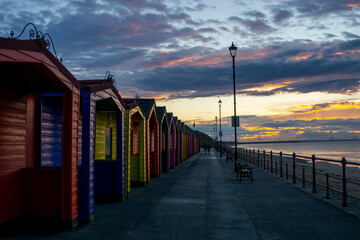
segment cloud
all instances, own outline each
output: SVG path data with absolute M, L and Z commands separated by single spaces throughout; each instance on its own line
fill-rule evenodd
M 207 8 L 209 7 L 207 5 L 203 3 L 201 3 L 197 4 L 194 8 L 189 7 L 185 7 L 186 10 L 192 12 L 200 12 L 206 9 Z
M 236 16 L 233 16 L 229 18 L 229 22 L 230 21 L 241 24 L 253 33 L 260 34 L 268 34 L 273 32 L 277 29 L 272 28 L 268 23 L 267 25 L 267 21 L 262 19 L 254 19 L 256 20 L 240 18 Z
M 264 18 L 266 17 L 265 14 L 259 11 L 255 10 L 247 12 L 246 12 L 243 14 L 250 17 L 259 18 Z
M 291 18 L 292 16 L 293 18 L 293 13 L 291 11 L 280 9 L 274 9 L 273 12 L 273 21 L 277 24 L 281 24 L 285 22 Z
M 285 7 L 294 9 L 302 15 L 300 16 L 309 17 L 313 17 L 318 18 L 323 16 L 327 16 L 331 14 L 341 14 L 346 15 L 354 9 L 352 5 L 358 3 L 358 1 L 350 0 L 341 1 L 335 0 L 329 0 L 325 1 L 319 0 L 303 0 L 299 2 L 298 0 L 290 0 L 281 5 Z
M 350 39 L 355 39 L 353 38 L 358 39 L 360 38 L 360 35 L 358 35 L 345 31 L 342 32 L 342 33 L 345 38 Z

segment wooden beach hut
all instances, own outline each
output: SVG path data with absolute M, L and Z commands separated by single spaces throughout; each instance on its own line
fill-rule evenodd
M 180 163 L 179 159 L 180 151 L 180 142 L 181 144 L 179 129 L 179 121 L 177 116 L 175 116 L 173 117 L 174 121 L 176 135 L 176 139 L 175 156 L 175 166 L 176 166 Z
M 21 40 L 10 38 L 0 38 L 0 69 L 2 77 L 0 81 L 0 217 L 0 223 L 19 217 L 29 217 L 32 222 L 37 219 L 53 220 L 67 227 L 72 227 L 77 225 L 78 208 L 77 204 L 78 198 L 78 134 L 79 102 L 80 94 L 78 81 L 47 48 L 46 41 L 40 36 L 35 28 L 37 38 L 33 40 Z
M 156 106 L 155 99 L 138 99 L 140 105 L 144 111 L 146 116 L 146 148 L 147 170 L 147 183 L 149 183 L 150 177 L 157 177 L 160 175 L 159 164 L 159 125 L 157 116 L 156 111 Z
M 178 120 L 178 125 L 177 123 L 178 129 L 178 143 L 179 155 L 178 162 L 181 163 L 182 161 L 182 155 L 183 143 L 182 145 L 183 140 L 182 125 L 182 124 L 181 120 Z
M 170 168 L 173 169 L 175 168 L 175 160 L 176 142 L 176 132 L 175 123 L 173 117 L 173 113 L 168 113 L 166 114 L 169 128 L 169 156 Z
M 158 115 L 159 127 L 159 143 L 160 159 L 159 157 L 160 166 L 159 164 L 160 169 L 160 173 L 167 172 L 168 172 L 170 167 L 169 160 L 169 128 L 167 120 L 166 111 L 166 107 L 156 107 L 157 117 Z
M 184 122 L 181 123 L 182 135 L 182 160 L 183 162 L 186 158 L 186 130 L 185 126 L 186 126 Z
M 126 107 L 125 122 L 125 197 L 127 197 L 130 192 L 132 186 L 146 186 L 146 119 L 145 114 L 140 105 L 138 101 L 133 99 L 124 99 Z
M 109 77 L 104 80 L 84 80 L 80 81 L 81 89 L 81 112 L 80 117 L 81 123 L 81 161 L 79 161 L 79 220 L 84 221 L 88 221 L 93 218 L 94 208 L 94 196 L 98 197 L 115 198 L 121 200 L 124 198 L 124 154 L 123 150 L 124 146 L 124 129 L 125 107 L 118 92 L 113 83 L 113 79 Z

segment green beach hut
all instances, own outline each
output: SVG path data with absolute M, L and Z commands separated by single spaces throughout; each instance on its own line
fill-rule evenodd
M 133 99 L 123 99 L 126 107 L 125 116 L 125 182 L 125 197 L 127 197 L 130 192 L 132 186 L 146 186 L 146 118 L 145 114 L 138 101 Z

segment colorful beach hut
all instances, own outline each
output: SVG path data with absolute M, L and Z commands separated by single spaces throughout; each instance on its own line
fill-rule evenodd
M 84 221 L 88 221 L 93 218 L 94 208 L 94 194 L 98 198 L 109 197 L 121 200 L 124 198 L 124 129 L 125 107 L 118 92 L 113 83 L 114 81 L 110 74 L 106 80 L 84 80 L 80 81 L 81 89 L 81 100 L 80 105 L 81 112 L 80 116 L 81 124 L 81 156 L 79 163 L 79 220 Z
M 179 121 L 177 116 L 174 116 L 173 119 L 175 127 L 176 136 L 176 140 L 175 155 L 175 166 L 177 166 L 178 165 L 180 161 L 179 160 L 179 155 L 180 145 L 179 145 L 181 141 L 178 139 L 180 138 L 179 133 Z
M 177 128 L 178 130 L 178 135 L 177 133 L 178 139 L 178 163 L 181 163 L 182 161 L 182 151 L 183 147 L 182 142 L 183 137 L 182 130 L 182 125 L 181 120 L 178 120 Z
M 186 129 L 185 125 L 186 126 L 184 122 L 181 123 L 182 135 L 182 160 L 183 162 L 186 158 L 186 141 L 187 143 L 186 138 Z
M 47 48 L 46 42 L 35 28 L 36 40 L 20 40 L 9 38 L 0 38 L 0 69 L 1 73 L 0 90 L 0 223 L 19 217 L 29 217 L 33 222 L 35 217 L 50 219 L 67 227 L 77 226 L 78 206 L 78 182 L 78 134 L 79 102 L 80 94 L 78 81 Z
M 146 116 L 146 148 L 147 170 L 147 183 L 149 183 L 150 177 L 157 177 L 160 175 L 159 162 L 159 126 L 158 119 L 156 113 L 156 108 L 155 99 L 138 99 L 141 107 L 144 111 Z
M 124 99 L 126 107 L 125 122 L 125 197 L 127 197 L 130 192 L 132 186 L 146 186 L 146 119 L 145 114 L 140 105 L 138 101 L 133 99 Z
M 160 174 L 164 172 L 168 172 L 170 167 L 169 160 L 169 128 L 167 120 L 166 111 L 166 107 L 156 107 L 157 117 L 158 115 L 159 127 L 159 143 L 160 159 L 159 157 L 160 166 L 159 164 L 160 170 Z
M 176 130 L 175 123 L 173 117 L 173 113 L 167 113 L 166 115 L 169 128 L 169 156 L 170 168 L 173 169 L 175 168 L 175 161 L 176 143 Z

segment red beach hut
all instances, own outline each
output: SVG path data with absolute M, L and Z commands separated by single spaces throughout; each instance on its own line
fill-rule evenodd
M 160 156 L 159 160 L 160 164 L 160 173 L 164 172 L 168 172 L 170 167 L 169 160 L 169 128 L 167 120 L 166 111 L 166 107 L 156 107 L 157 117 L 158 115 L 159 127 L 159 146 Z
M 175 168 L 175 161 L 176 143 L 176 130 L 174 121 L 173 117 L 173 113 L 167 113 L 167 118 L 169 129 L 169 152 L 170 156 L 169 160 L 170 164 L 170 168 Z
M 138 99 L 141 106 L 145 113 L 147 120 L 146 133 L 147 137 L 146 146 L 147 171 L 147 183 L 149 183 L 150 177 L 157 177 L 160 175 L 159 168 L 159 125 L 157 116 L 156 112 L 156 108 L 155 99 Z
M 80 94 L 78 81 L 47 48 L 43 33 L 37 31 L 35 25 L 30 25 L 35 28 L 36 40 L 23 40 L 0 38 L 0 69 L 2 76 L 0 84 L 0 223 L 22 216 L 31 217 L 50 218 L 66 226 L 72 227 L 77 225 L 78 207 L 78 134 L 79 102 Z

